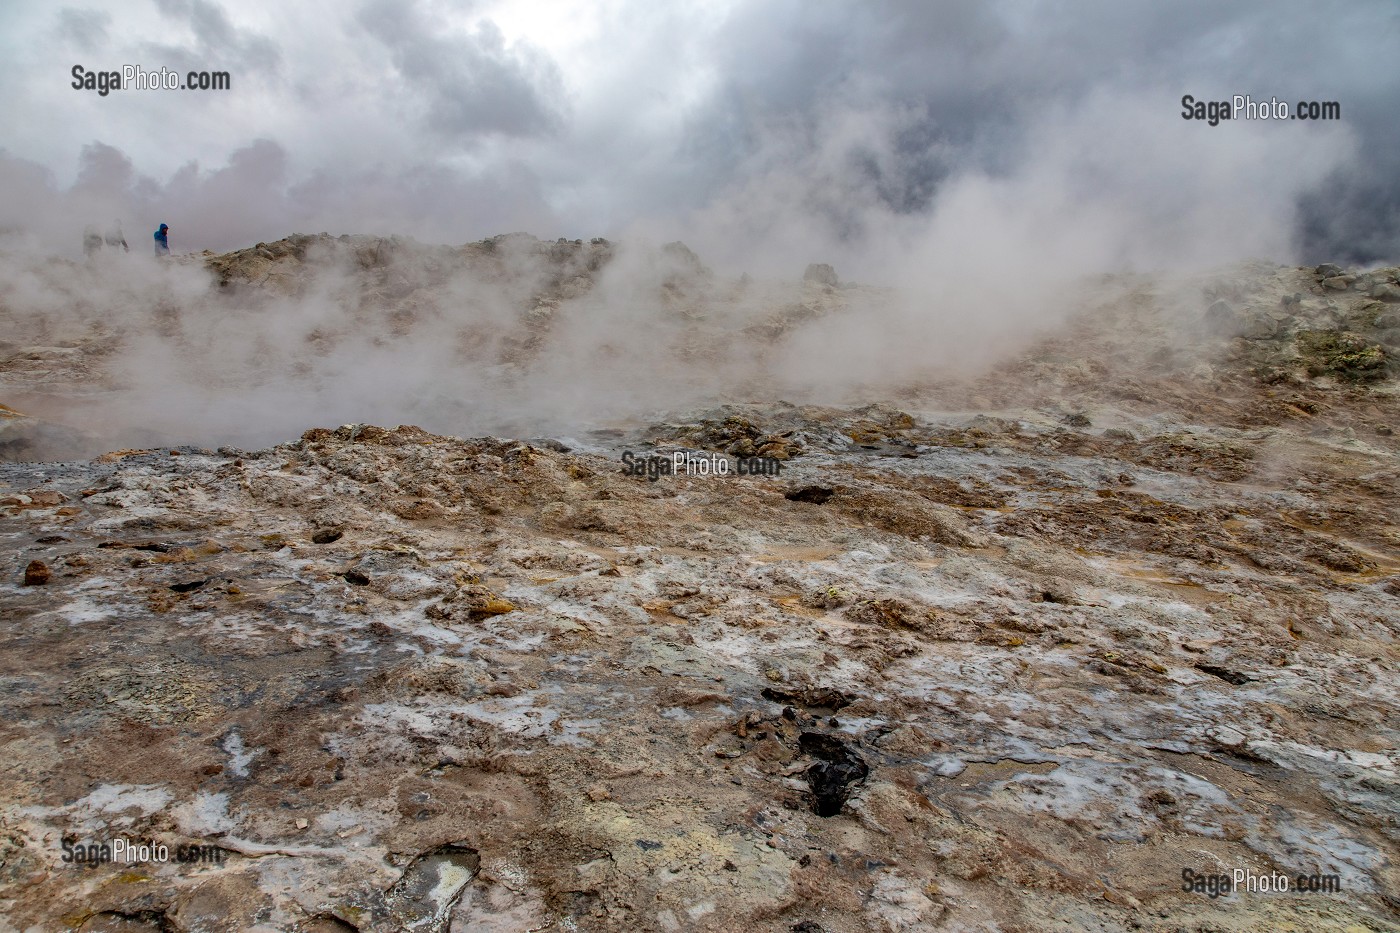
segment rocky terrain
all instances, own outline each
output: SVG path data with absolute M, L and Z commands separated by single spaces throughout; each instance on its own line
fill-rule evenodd
M 152 332 L 192 353 L 209 308 L 271 314 L 318 301 L 333 309 L 296 334 L 308 359 L 333 359 L 338 346 L 413 337 L 465 304 L 475 315 L 444 344 L 463 362 L 519 388 L 602 297 L 615 246 L 514 236 L 448 249 L 366 238 L 295 237 L 224 256 L 187 257 L 137 320 L 116 319 L 88 297 L 87 268 L 54 264 L 0 290 L 8 336 L 0 376 L 0 521 L 3 712 L 0 728 L 0 930 L 583 931 L 1351 931 L 1400 929 L 1400 468 L 1397 270 L 1291 269 L 1260 264 L 1169 282 L 1127 275 L 1092 283 L 1074 311 L 974 373 L 900 371 L 834 405 L 781 395 L 754 373 L 809 328 L 895 300 L 886 290 L 842 284 L 828 265 L 791 284 L 720 279 L 679 243 L 658 251 L 631 281 L 657 341 L 653 358 L 633 359 L 614 332 L 586 349 L 645 372 L 723 373 L 724 390 L 519 436 L 452 436 L 409 425 L 324 422 L 243 450 L 209 422 L 162 423 L 153 408 L 145 444 L 115 402 L 141 383 L 126 351 Z M 768 457 L 778 473 L 631 475 L 622 456 Z M 168 846 L 169 862 L 77 864 L 64 854 L 119 838 Z M 1288 892 L 1185 890 L 1192 876 L 1283 874 Z M 115 290 L 148 287 L 109 272 Z

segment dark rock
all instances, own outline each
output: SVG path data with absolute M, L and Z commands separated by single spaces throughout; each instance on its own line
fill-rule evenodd
M 343 536 L 343 532 L 337 529 L 322 529 L 315 532 L 312 536 L 312 542 L 316 544 L 327 544 L 332 543 L 338 540 Z
M 351 569 L 344 572 L 342 576 L 348 583 L 358 586 L 366 586 L 370 584 L 370 579 L 367 574 L 355 569 Z
M 27 566 L 24 573 L 24 585 L 29 586 L 43 585 L 49 582 L 51 574 L 49 567 L 43 562 L 37 559 L 31 561 Z
M 150 552 L 166 553 L 178 547 L 178 545 L 162 542 L 151 541 L 141 542 L 108 541 L 99 543 L 98 548 L 126 548 Z
M 169 585 L 169 589 L 177 593 L 188 593 L 200 589 L 209 582 L 208 578 L 173 584 Z
M 785 493 L 785 499 L 792 501 L 809 503 L 821 505 L 828 501 L 835 494 L 833 489 L 826 487 L 813 485 L 795 488 Z
M 803 732 L 799 738 L 799 747 L 805 753 L 819 760 L 804 772 L 813 796 L 812 809 L 818 816 L 831 817 L 840 813 L 849 794 L 850 785 L 863 781 L 869 774 L 869 768 L 863 758 L 837 737 L 825 733 Z
M 1197 670 L 1218 678 L 1236 686 L 1240 686 L 1250 682 L 1251 678 L 1244 674 L 1218 666 L 1206 663 L 1199 663 L 1194 665 Z
M 1077 428 L 1083 428 L 1090 427 L 1092 423 L 1089 417 L 1083 413 L 1076 412 L 1065 415 L 1061 420 L 1066 426 Z
M 1321 278 L 1327 278 L 1337 276 L 1342 274 L 1344 270 L 1335 264 L 1325 263 L 1316 267 L 1315 274 Z

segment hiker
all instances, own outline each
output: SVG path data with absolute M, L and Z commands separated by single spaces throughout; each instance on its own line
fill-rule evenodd
M 83 248 L 85 256 L 90 259 L 102 250 L 103 238 L 95 225 L 89 225 L 84 229 L 83 242 Z
M 120 245 L 124 251 L 129 252 L 129 246 L 124 236 L 119 219 L 114 222 L 112 227 L 108 228 L 104 238 L 107 246 L 114 247 Z
M 169 256 L 168 232 L 169 228 L 167 224 L 161 223 L 158 230 L 154 234 L 155 246 L 154 246 L 156 257 L 164 257 Z

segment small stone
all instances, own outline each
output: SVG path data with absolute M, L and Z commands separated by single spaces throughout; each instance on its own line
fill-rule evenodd
M 295 820 L 295 827 L 299 830 L 306 830 L 309 826 L 309 821 L 303 818 L 299 818 Z
M 610 790 L 604 785 L 600 783 L 591 786 L 586 790 L 586 794 L 589 799 L 594 802 L 601 802 L 611 798 Z
M 784 494 L 785 500 L 809 503 L 820 505 L 829 500 L 835 493 L 833 488 L 812 485 L 793 488 Z
M 24 586 L 35 586 L 47 584 L 51 575 L 49 567 L 43 562 L 37 559 L 31 561 L 26 567 L 24 575 Z

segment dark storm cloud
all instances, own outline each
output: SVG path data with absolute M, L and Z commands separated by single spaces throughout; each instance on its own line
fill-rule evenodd
M 527 136 L 550 131 L 558 125 L 560 89 L 556 71 L 550 60 L 525 50 L 507 48 L 500 30 L 491 21 L 478 22 L 472 29 L 447 33 L 415 3 L 377 0 L 361 8 L 357 22 L 389 50 L 395 70 L 404 81 L 404 102 L 423 107 L 425 126 L 431 132 L 464 141 L 495 133 L 511 136 Z
M 516 8 L 497 1 L 385 0 L 314 10 L 282 3 L 158 0 L 126 9 L 109 0 L 86 0 L 90 7 L 7 17 L 0 80 L 24 89 L 0 100 L 10 178 L 26 177 L 42 164 L 58 206 L 83 194 L 167 215 L 195 218 L 181 243 L 216 248 L 303 230 L 406 232 L 458 242 L 510 229 L 570 236 L 644 231 L 746 256 L 771 249 L 786 267 L 798 252 L 879 252 L 892 236 L 913 237 L 984 201 L 1006 207 L 989 231 L 1056 235 L 1035 211 L 1097 217 L 1101 231 L 1157 231 L 1122 253 L 1142 256 L 1176 242 L 1194 259 L 1203 241 L 1276 259 L 1369 261 L 1400 258 L 1400 64 L 1400 9 L 1390 0 L 1339 3 L 1092 0 L 1072 4 L 929 0 L 860 4 L 782 0 L 760 4 L 613 2 L 591 8 L 544 4 L 533 12 L 550 32 L 510 23 Z M 30 52 L 38 35 L 93 52 L 92 64 L 233 70 L 236 92 L 218 97 L 104 98 L 78 95 L 52 74 L 54 51 Z M 1181 95 L 1216 101 L 1235 94 L 1341 102 L 1340 123 L 1208 126 L 1179 118 Z M 32 192 L 8 192 L 0 222 L 13 227 Z M 1085 263 L 1111 261 L 1110 252 L 1090 250 Z
M 817 174 L 808 200 L 839 230 L 849 223 L 820 209 L 823 193 L 856 187 L 873 192 L 895 212 L 928 211 L 942 183 L 954 170 L 1011 171 L 1037 157 L 1025 148 L 1036 115 L 1051 107 L 1074 104 L 1099 91 L 1137 98 L 1136 104 L 1176 114 L 1183 93 L 1214 101 L 1241 94 L 1286 100 L 1339 100 L 1347 128 L 1359 136 L 1361 159 L 1304 199 L 1306 222 L 1298 233 L 1303 252 L 1359 261 L 1393 258 L 1400 252 L 1400 122 L 1393 117 L 1400 102 L 1400 71 L 1392 51 L 1400 45 L 1400 11 L 1389 2 L 1339 4 L 1190 2 L 1173 4 L 1110 2 L 1023 5 L 946 0 L 873 5 L 784 4 L 742 6 L 715 39 L 723 81 L 692 124 L 688 154 L 703 161 L 742 164 L 771 141 L 761 128 L 783 125 L 790 141 L 805 131 L 812 139 L 792 146 L 789 156 L 811 153 L 818 144 L 823 118 L 836 108 L 900 107 L 906 118 L 891 126 L 889 138 L 851 146 L 842 163 Z M 1181 133 L 1230 132 L 1238 127 L 1213 128 L 1182 122 Z M 1293 146 L 1295 125 L 1278 127 L 1278 147 Z

